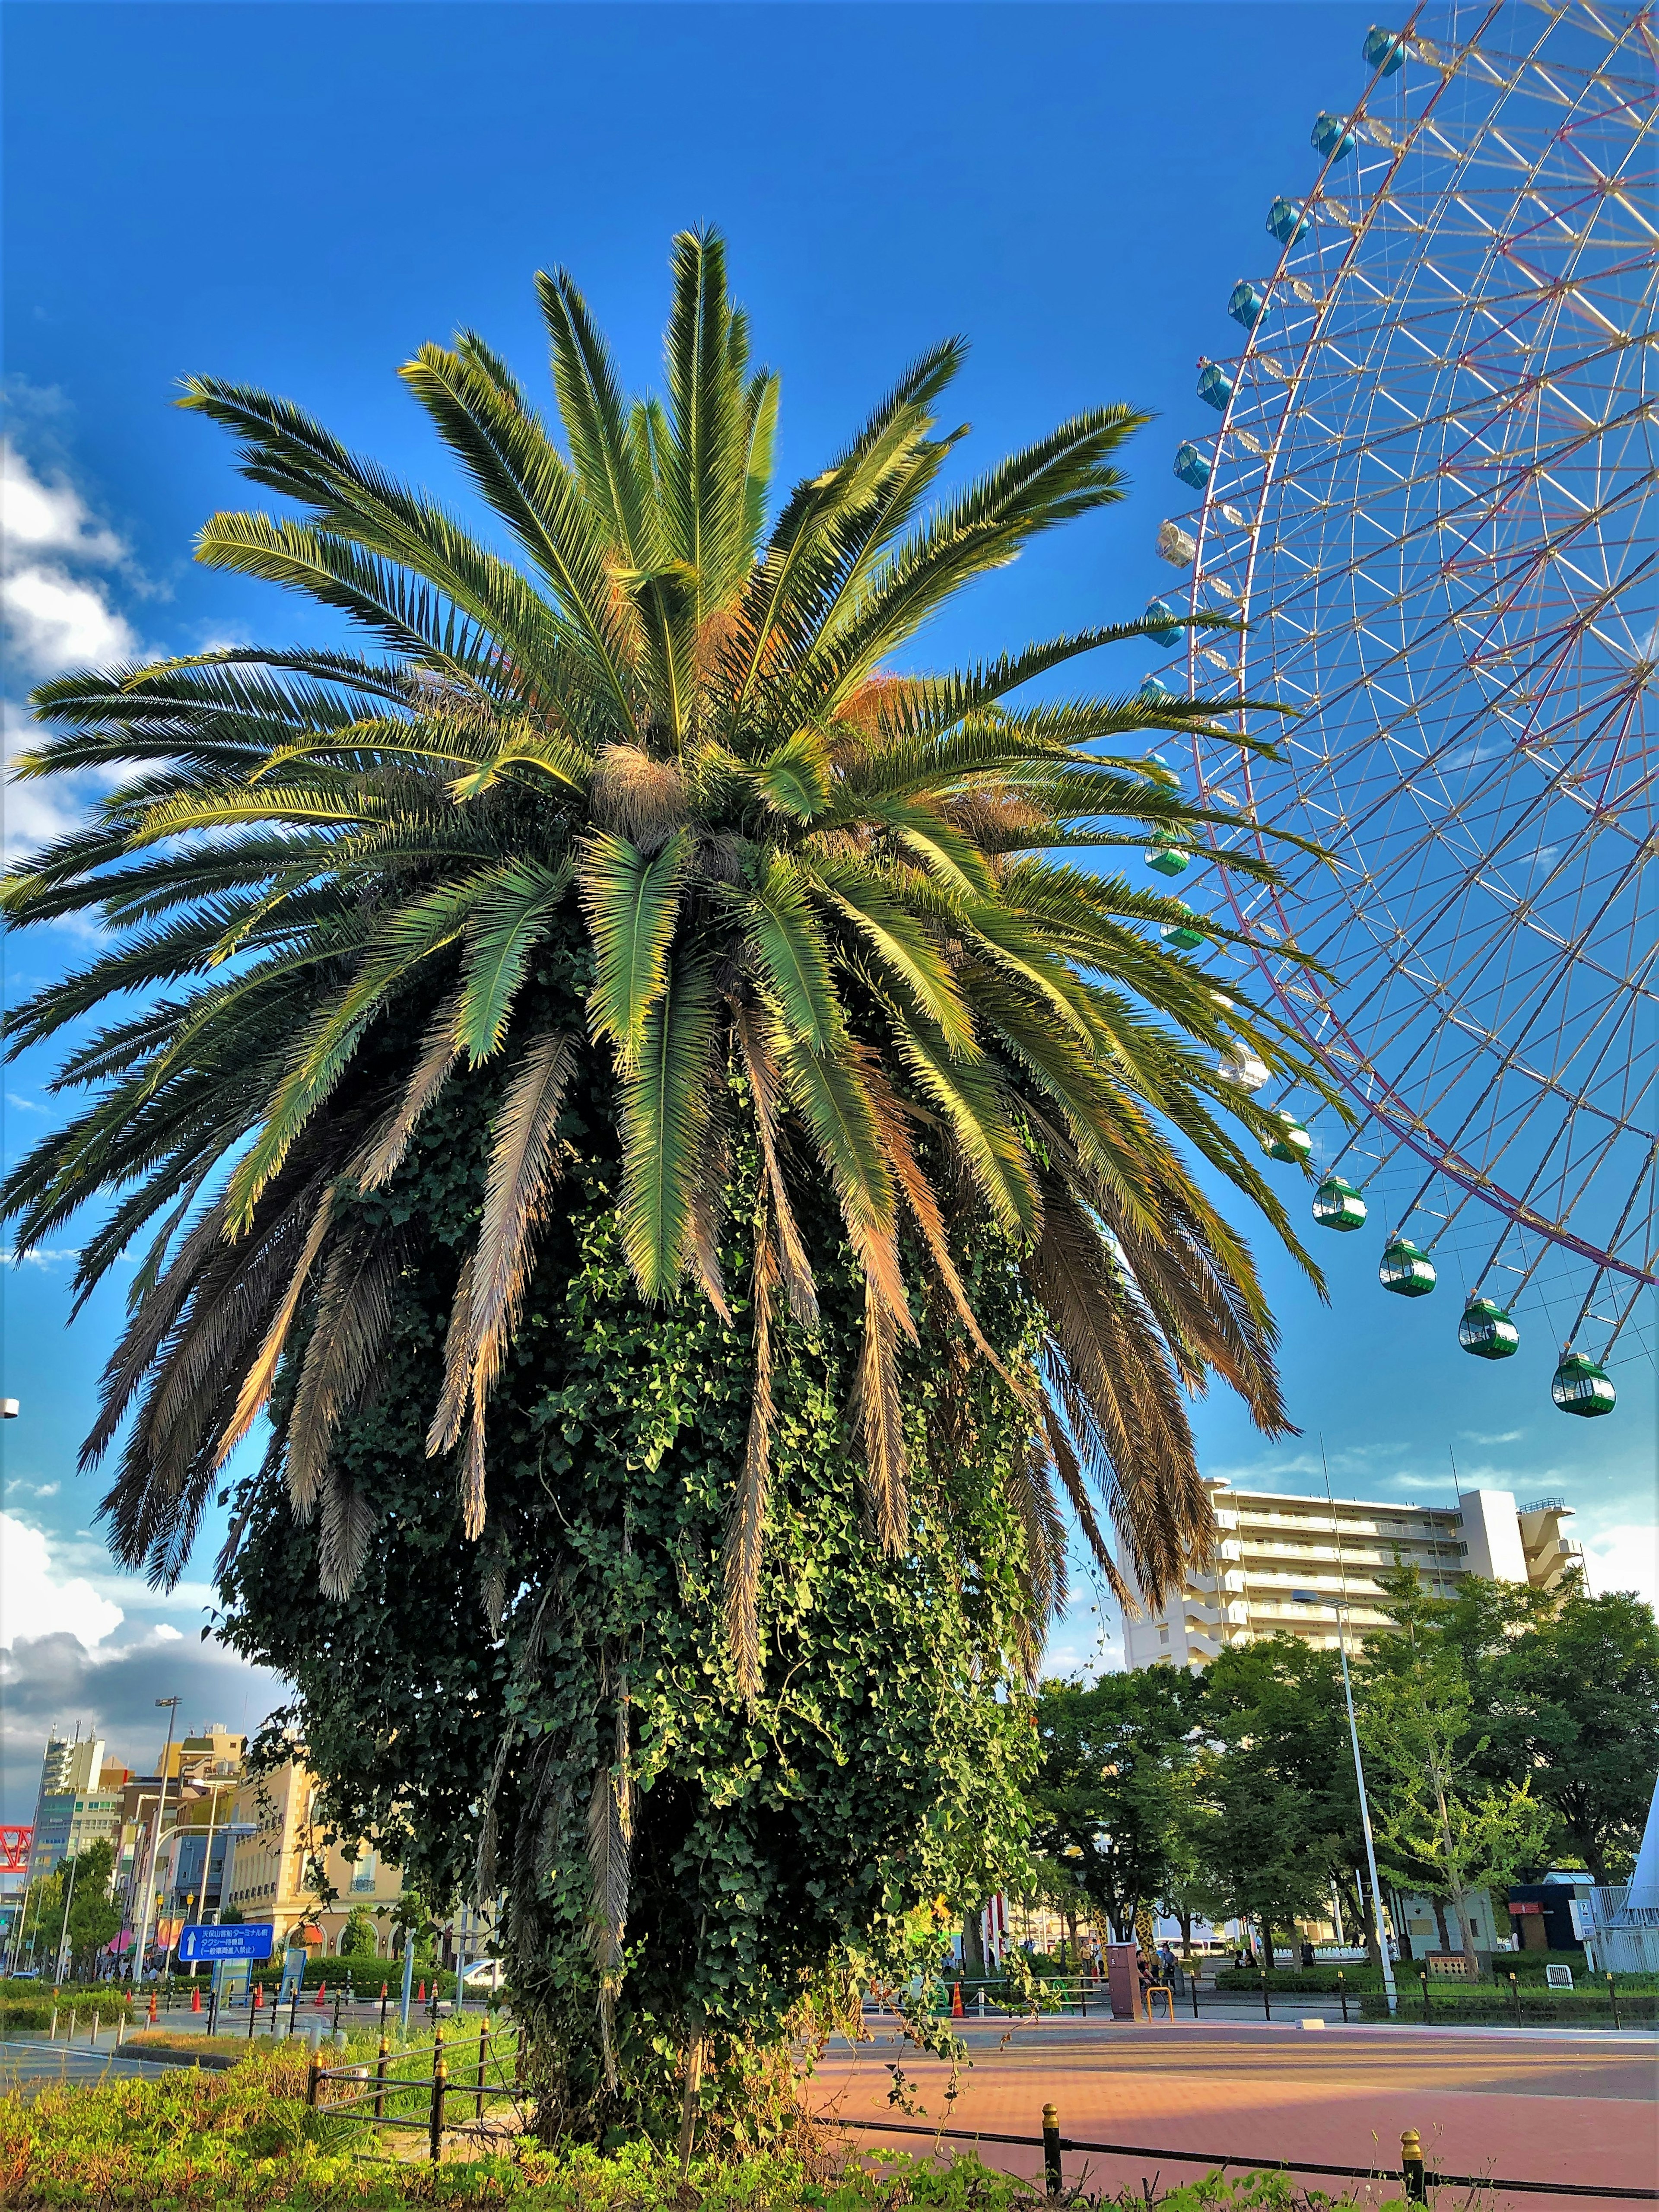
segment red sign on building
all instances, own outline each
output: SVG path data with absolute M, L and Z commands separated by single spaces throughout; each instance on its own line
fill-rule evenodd
M 27 1872 L 32 1848 L 33 1832 L 32 1826 L 0 1825 L 0 1874 Z

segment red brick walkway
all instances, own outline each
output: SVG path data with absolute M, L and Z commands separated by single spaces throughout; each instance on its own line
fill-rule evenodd
M 1003 2048 L 1000 2027 L 968 2031 L 974 2063 L 947 2114 L 947 2069 L 883 2033 L 855 2050 L 837 2045 L 819 2067 L 811 2100 L 823 2112 L 1036 2136 L 1046 2100 L 1059 2106 L 1062 2135 L 1159 2148 L 1338 2163 L 1398 2174 L 1401 2130 L 1415 2126 L 1431 2167 L 1463 2175 L 1659 2188 L 1659 2045 L 1650 2034 L 1559 2035 L 1393 2028 L 1303 2030 L 1292 2026 L 1139 2027 L 1089 2021 L 1018 2027 Z M 1066 2179 L 1117 2190 L 1158 2172 L 1163 2189 L 1197 2178 L 1199 2166 L 1068 2152 Z M 1497 2203 L 1516 2212 L 1589 2212 L 1586 2199 L 1499 2193 Z M 986 2162 L 1035 2177 L 1042 2172 L 1040 2151 L 986 2145 Z M 1399 2184 L 1330 2183 L 1371 2204 L 1399 2193 Z M 890 2104 L 890 2064 L 902 2068 L 910 2114 Z M 927 2148 L 918 2138 L 891 2136 L 893 2148 Z

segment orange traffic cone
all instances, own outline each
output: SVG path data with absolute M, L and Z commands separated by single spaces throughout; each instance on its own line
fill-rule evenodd
M 191 1999 L 191 2012 L 199 2014 L 203 2008 L 199 1985 L 192 1984 Z
M 158 2018 L 158 2010 L 155 1990 L 152 1988 L 149 1993 L 148 2007 L 148 2022 L 153 2026 Z
M 252 2000 L 252 2009 L 256 2012 L 262 2008 L 264 2001 L 264 1993 L 262 1985 L 256 1983 L 253 1987 Z
M 423 1978 L 420 1982 L 417 1995 L 417 2002 L 422 2003 L 426 2002 L 426 1986 Z
M 964 2011 L 961 1984 L 959 1981 L 954 1984 L 951 2004 L 951 2018 L 956 2019 L 964 2018 Z
M 325 1981 L 319 1984 L 318 1993 L 314 2000 L 315 2006 L 320 2008 L 325 2005 L 326 1997 L 327 1985 Z

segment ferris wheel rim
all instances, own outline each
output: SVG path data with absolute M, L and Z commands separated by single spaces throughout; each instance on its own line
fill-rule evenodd
M 1429 88 L 1410 130 L 1395 142 L 1383 137 L 1389 157 L 1373 189 L 1363 197 L 1358 220 L 1341 222 L 1348 234 L 1317 299 L 1291 273 L 1301 231 L 1283 241 L 1272 276 L 1266 280 L 1265 298 L 1290 292 L 1314 310 L 1293 353 L 1279 344 L 1287 362 L 1294 363 L 1287 376 L 1274 362 L 1267 371 L 1279 387 L 1276 407 L 1264 388 L 1262 369 L 1268 363 L 1267 316 L 1261 306 L 1249 324 L 1237 370 L 1214 434 L 1214 465 L 1209 471 L 1194 525 L 1189 606 L 1198 611 L 1206 604 L 1206 569 L 1219 547 L 1241 590 L 1224 585 L 1219 589 L 1248 613 L 1255 595 L 1259 565 L 1267 535 L 1263 526 L 1285 472 L 1298 391 L 1326 338 L 1363 242 L 1367 238 L 1390 185 L 1421 141 L 1425 131 L 1469 52 L 1504 11 L 1502 4 L 1489 6 L 1454 51 L 1449 67 L 1430 51 L 1429 66 L 1439 68 L 1439 85 Z M 1224 847 L 1212 831 L 1209 842 L 1213 858 L 1220 863 L 1214 871 L 1255 969 L 1261 976 L 1279 1016 L 1342 1094 L 1427 1170 L 1430 1179 L 1440 1175 L 1461 1194 L 1457 1211 L 1472 1198 L 1489 1207 L 1506 1224 L 1498 1251 L 1512 1228 L 1522 1227 L 1546 1241 L 1548 1246 L 1573 1255 L 1604 1275 L 1635 1286 L 1636 1292 L 1659 1281 L 1654 1255 L 1650 1251 L 1638 1260 L 1569 1227 L 1565 1208 L 1556 1215 L 1532 1203 L 1489 1169 L 1469 1160 L 1455 1139 L 1447 1140 L 1384 1073 L 1374 1047 L 1366 1045 L 1318 975 L 1303 973 L 1298 979 L 1311 1009 L 1305 1012 L 1290 992 L 1279 954 L 1285 942 L 1305 946 L 1305 939 L 1292 926 L 1282 888 L 1251 884 L 1247 893 L 1232 881 Z M 1598 697 L 1593 714 L 1575 711 L 1565 700 L 1553 711 L 1551 702 L 1558 696 L 1543 684 L 1530 706 L 1525 747 L 1553 743 L 1538 730 L 1571 728 L 1583 732 L 1577 750 L 1593 750 L 1606 724 L 1620 726 L 1635 711 L 1640 687 L 1626 679 L 1613 683 Z M 1583 593 L 1569 586 L 1563 592 L 1563 620 L 1553 634 L 1547 655 L 1535 640 L 1528 667 L 1510 679 L 1511 690 L 1550 659 L 1565 662 L 1574 653 L 1576 639 L 1594 632 L 1607 609 L 1626 594 L 1654 557 L 1605 580 L 1585 602 Z M 1555 1077 L 1528 1073 L 1536 1089 L 1503 1142 L 1506 1149 L 1550 1095 L 1563 1098 L 1568 1107 L 1567 1121 L 1582 1113 L 1606 1121 L 1608 1133 L 1601 1141 L 1606 1151 L 1623 1135 L 1642 1133 L 1637 1123 L 1621 1119 Z M 1240 779 L 1248 796 L 1240 811 L 1248 818 L 1246 841 L 1265 859 L 1267 841 L 1257 817 L 1257 780 L 1251 752 L 1241 747 L 1237 758 L 1213 775 L 1206 772 L 1206 756 L 1197 732 L 1191 735 L 1202 801 L 1220 781 Z M 1243 492 L 1225 483 L 1221 465 L 1231 448 L 1237 463 L 1240 449 L 1254 454 L 1260 475 L 1243 463 L 1255 514 L 1246 530 L 1246 544 L 1235 550 L 1223 537 L 1218 512 L 1229 496 L 1243 500 Z M 1589 423 L 1576 439 L 1563 434 L 1544 441 L 1541 415 L 1534 416 L 1540 442 L 1548 442 L 1548 465 L 1565 466 L 1576 446 L 1591 447 L 1604 441 L 1610 428 L 1634 428 L 1644 415 L 1651 416 L 1651 402 L 1626 410 L 1626 421 Z M 1580 270 L 1594 231 L 1593 223 L 1573 231 L 1572 267 L 1549 281 L 1558 320 L 1580 283 L 1607 281 L 1607 269 L 1599 263 L 1591 277 L 1581 280 Z M 1588 802 L 1588 811 L 1594 817 L 1607 810 L 1622 835 L 1633 839 L 1634 832 L 1620 818 L 1651 787 L 1653 771 L 1618 793 L 1618 811 L 1613 811 L 1611 789 L 1612 766 L 1602 773 L 1599 796 Z M 1504 240 L 1495 225 L 1484 243 L 1482 273 L 1497 261 L 1532 279 L 1532 297 L 1544 289 L 1530 258 Z M 1497 64 L 1488 65 L 1492 82 L 1500 90 L 1493 112 L 1496 115 L 1543 48 L 1557 19 L 1553 15 L 1513 70 L 1497 74 Z M 1371 799 L 1370 813 L 1379 817 L 1401 792 L 1412 790 L 1434 755 L 1410 759 L 1391 786 L 1384 779 Z M 1605 362 L 1622 353 L 1631 342 L 1592 307 L 1591 319 L 1613 342 L 1586 346 L 1584 362 Z M 1534 812 L 1565 795 L 1585 805 L 1585 798 L 1565 781 L 1566 769 L 1559 768 L 1528 801 Z M 1600 914 L 1620 902 L 1651 839 L 1639 839 L 1601 905 Z M 1312 191 L 1300 202 L 1291 202 L 1298 214 L 1311 214 L 1344 154 L 1327 153 Z M 1504 405 L 1510 407 L 1567 374 L 1565 366 L 1526 381 L 1504 394 Z M 1451 912 L 1479 877 L 1480 861 L 1455 876 L 1444 894 L 1444 910 Z M 1233 673 L 1241 702 L 1251 690 L 1246 672 L 1250 664 L 1249 633 L 1241 633 Z M 1608 988 L 1609 1005 L 1619 988 L 1633 988 L 1630 969 L 1621 977 L 1590 961 L 1582 972 L 1599 975 Z M 1186 657 L 1191 692 L 1207 679 L 1201 676 L 1196 630 L 1188 630 Z M 1609 112 L 1637 111 L 1644 106 L 1633 93 L 1601 80 L 1615 97 Z M 1601 514 L 1583 518 L 1571 534 L 1583 542 L 1603 543 L 1595 533 L 1605 525 Z M 1590 181 L 1601 173 L 1589 163 L 1582 147 L 1571 143 L 1571 151 L 1590 169 L 1582 197 L 1588 204 L 1600 199 Z M 1352 118 L 1357 121 L 1383 80 L 1382 69 L 1374 70 Z M 1470 492 L 1467 505 L 1496 511 L 1499 494 L 1489 488 Z M 1613 1234 L 1620 1237 L 1643 1186 L 1642 1176 L 1632 1186 Z M 1420 848 L 1447 849 L 1447 842 L 1431 822 L 1421 831 Z M 1583 14 L 1609 37 L 1629 37 L 1632 26 L 1626 21 L 1613 32 L 1601 24 L 1598 14 L 1587 5 Z M 1401 39 L 1415 39 L 1428 6 L 1413 9 Z M 1502 779 L 1495 773 L 1477 787 L 1475 804 L 1491 804 L 1491 791 Z M 1456 732 L 1438 741 L 1433 750 L 1443 757 L 1455 753 L 1460 739 Z M 1493 398 L 1474 395 L 1459 402 L 1452 412 L 1492 405 Z M 1278 929 L 1279 945 L 1263 945 L 1262 926 L 1269 914 Z M 1530 184 L 1545 167 L 1547 149 L 1527 165 Z M 1575 949 L 1570 941 L 1558 950 L 1558 965 L 1570 968 Z M 1646 266 L 1647 257 L 1633 249 L 1624 264 L 1627 270 Z M 1640 483 L 1618 493 L 1608 505 L 1644 495 Z M 1266 434 L 1266 445 L 1256 437 L 1244 438 L 1240 416 L 1248 416 L 1254 430 Z M 1374 989 L 1381 989 L 1401 970 L 1383 965 Z M 1582 583 L 1595 581 L 1597 564 L 1580 562 Z M 1438 619 L 1449 629 L 1458 622 L 1458 607 L 1451 605 Z M 1491 591 L 1472 592 L 1468 604 L 1491 605 Z M 1335 931 L 1343 926 L 1340 907 L 1333 900 L 1329 911 Z M 1418 716 L 1436 695 L 1432 687 L 1412 710 Z M 1629 1018 L 1622 1009 L 1612 1026 L 1615 1037 Z M 1378 300 L 1379 328 L 1386 327 L 1386 301 Z M 1352 1056 L 1352 1067 L 1333 1053 L 1335 1044 Z M 1459 1079 L 1457 1065 L 1446 1078 L 1448 1091 Z M 1492 633 L 1501 635 L 1501 611 L 1493 613 Z M 1634 26 L 1653 41 L 1644 15 Z M 1310 592 L 1324 579 L 1322 568 L 1310 579 Z M 1414 1016 L 1409 1005 L 1400 1020 L 1408 1029 Z M 1458 1132 L 1468 1129 L 1476 1109 L 1469 1109 Z M 1534 1170 L 1528 1191 L 1543 1173 L 1543 1163 Z M 1217 702 L 1218 714 L 1237 711 L 1231 703 Z M 1644 1174 L 1650 1172 L 1655 1148 L 1650 1145 Z M 1360 349 L 1361 362 L 1373 358 L 1369 347 Z M 1622 176 L 1629 159 L 1621 159 L 1615 173 Z M 1553 1139 L 1544 1155 L 1545 1163 L 1560 1134 Z M 1603 1042 L 1599 1060 L 1612 1048 L 1612 1042 Z M 1491 127 L 1491 116 L 1482 121 L 1481 136 Z M 1540 229 L 1550 220 L 1548 211 L 1538 219 Z M 1435 519 L 1422 526 L 1425 531 L 1438 526 Z M 1236 513 L 1228 517 L 1237 526 L 1243 519 Z M 1559 865 L 1565 876 L 1571 859 Z M 1207 588 L 1207 599 L 1213 602 L 1217 592 Z M 1352 568 L 1361 567 L 1361 556 L 1354 556 Z M 1486 293 L 1471 294 L 1485 303 Z

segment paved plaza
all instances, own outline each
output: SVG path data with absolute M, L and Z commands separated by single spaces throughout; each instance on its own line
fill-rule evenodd
M 824 2114 L 1037 2136 L 1044 2102 L 1058 2106 L 1061 2135 L 1148 2148 L 1336 2164 L 1398 2172 L 1401 2130 L 1417 2128 L 1431 2166 L 1449 2173 L 1654 2190 L 1659 2184 L 1659 2043 L 1650 2033 L 1573 2033 L 1216 2023 L 1152 2027 L 1073 2019 L 1024 2026 L 967 2024 L 972 2063 L 947 2114 L 948 2069 L 878 2026 L 861 2045 L 834 2045 L 816 2075 L 812 2102 Z M 1064 2157 L 1066 2182 L 1115 2189 L 1156 2177 L 1162 2190 L 1196 2178 L 1200 2166 L 1075 2151 Z M 1041 2151 L 988 2143 L 981 2155 L 1007 2171 L 1040 2174 Z M 1399 2193 L 1399 2185 L 1328 2180 L 1309 2174 L 1304 2185 L 1349 2189 L 1367 2203 Z M 1498 2191 L 1498 2205 L 1560 2212 L 1583 2199 Z M 908 2113 L 890 2102 L 895 2064 L 902 2069 Z M 919 2148 L 917 2137 L 892 2134 L 893 2148 Z

